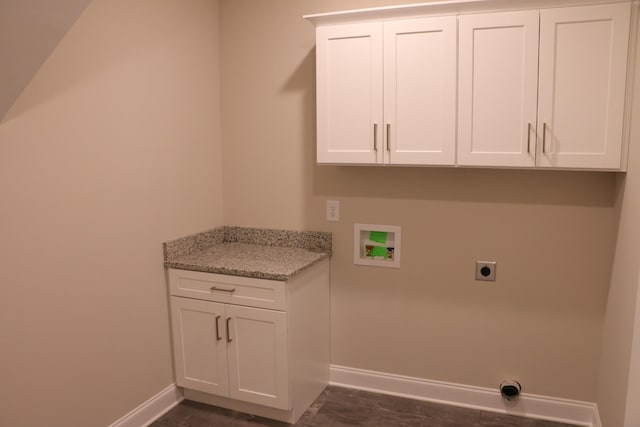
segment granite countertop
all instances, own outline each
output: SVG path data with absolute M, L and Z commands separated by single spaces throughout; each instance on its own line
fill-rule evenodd
M 330 232 L 319 232 L 277 230 L 226 226 L 163 243 L 165 267 L 189 270 L 273 280 L 285 281 L 309 267 L 331 255 L 332 237 Z

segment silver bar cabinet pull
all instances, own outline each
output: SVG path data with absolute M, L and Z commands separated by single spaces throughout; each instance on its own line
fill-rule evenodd
M 530 141 L 531 127 L 531 123 L 528 123 L 527 132 L 527 152 L 529 155 L 530 151 Z
M 230 293 L 234 293 L 236 290 L 235 288 L 229 289 L 221 288 L 215 287 L 217 286 L 213 286 L 209 289 L 212 291 L 217 291 Z
M 219 315 L 215 317 L 216 335 L 216 340 L 219 341 L 222 339 L 222 338 L 219 333 L 219 319 L 222 317 Z
M 229 324 L 231 319 L 230 317 L 226 319 L 226 327 L 227 343 L 231 343 L 232 342 L 232 338 L 230 336 L 230 326 Z
M 390 152 L 390 126 L 392 126 L 388 123 L 387 125 L 386 123 L 386 150 Z
M 547 125 L 546 122 L 543 122 L 543 140 L 542 153 L 546 153 L 546 129 Z
M 377 151 L 377 132 L 378 124 L 376 123 L 374 123 L 373 127 L 373 131 L 374 151 L 378 152 Z

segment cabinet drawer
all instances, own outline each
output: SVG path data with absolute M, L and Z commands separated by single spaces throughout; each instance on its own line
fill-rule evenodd
M 278 310 L 285 310 L 286 304 L 285 282 L 224 275 L 175 269 L 169 269 L 169 287 L 171 295 L 225 303 Z

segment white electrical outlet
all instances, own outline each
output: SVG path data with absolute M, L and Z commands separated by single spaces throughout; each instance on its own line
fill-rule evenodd
M 340 215 L 340 202 L 335 200 L 327 200 L 326 205 L 326 217 L 327 221 L 339 221 Z

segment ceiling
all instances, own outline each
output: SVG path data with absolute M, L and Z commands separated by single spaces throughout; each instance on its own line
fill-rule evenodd
M 0 65 L 0 119 L 4 117 L 24 89 L 51 53 L 91 0 L 0 0 Z

